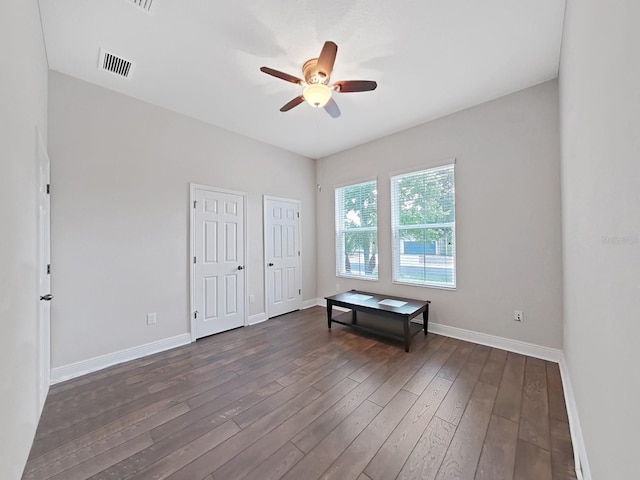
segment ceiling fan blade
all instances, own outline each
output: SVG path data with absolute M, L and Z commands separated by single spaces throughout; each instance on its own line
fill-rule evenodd
M 303 102 L 304 102 L 304 98 L 301 94 L 300 96 L 296 97 L 282 107 L 280 109 L 281 112 L 286 112 L 297 106 Z
M 330 77 L 332 72 L 337 52 L 337 45 L 333 42 L 327 41 L 324 45 L 317 62 L 317 71 L 325 75 L 326 78 Z
M 334 100 L 333 98 L 330 98 L 326 105 L 325 104 L 324 109 L 328 112 L 331 117 L 336 118 L 340 116 L 341 114 L 340 110 L 337 104 Z
M 343 93 L 368 91 L 375 90 L 378 84 L 374 81 L 360 80 L 347 80 L 345 81 L 339 81 L 334 83 L 333 87 L 339 92 Z
M 303 80 L 299 78 L 289 74 L 267 67 L 262 66 L 260 70 L 265 73 L 289 82 L 297 84 L 302 84 Z

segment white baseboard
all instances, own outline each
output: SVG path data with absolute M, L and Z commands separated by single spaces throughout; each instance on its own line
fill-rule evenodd
M 253 325 L 266 321 L 268 318 L 266 312 L 263 312 L 249 316 L 247 320 L 248 324 L 249 325 Z
M 323 298 L 317 298 L 316 301 L 315 306 L 319 306 L 327 308 L 326 307 L 326 300 Z M 350 309 L 334 305 L 333 308 L 336 310 L 346 312 L 350 311 Z
M 111 353 L 59 367 L 51 369 L 51 385 L 100 370 L 113 365 L 136 359 L 152 354 L 160 352 L 191 343 L 191 337 L 190 333 L 185 333 L 180 335 Z
M 252 325 L 263 322 L 269 319 L 266 312 L 261 312 L 261 313 L 249 316 L 248 319 L 248 325 Z M 314 297 L 314 299 L 303 301 L 301 308 L 303 310 L 319 305 L 320 299 Z
M 574 393 L 566 360 L 563 354 L 559 363 L 564 393 L 565 403 L 567 411 L 573 448 L 576 474 L 578 480 L 591 480 L 591 475 L 580 421 L 576 405 Z
M 465 329 L 429 322 L 428 331 L 450 337 L 472 342 L 505 350 L 559 363 L 562 357 L 562 350 L 543 346 L 530 343 L 506 338 Z M 316 305 L 326 307 L 326 300 L 318 297 Z M 336 310 L 348 311 L 349 310 L 334 306 Z M 422 323 L 421 318 L 416 318 L 417 323 Z
M 304 301 L 303 300 L 302 308 L 303 310 L 306 309 L 310 308 L 314 306 L 319 306 L 320 304 L 320 299 L 316 298 L 313 299 Z
M 543 346 L 474 331 L 445 325 L 429 322 L 428 331 L 450 337 L 472 342 L 505 350 L 559 363 L 562 357 L 562 350 Z M 316 305 L 326 307 L 326 300 L 318 297 Z M 334 306 L 334 309 L 344 311 L 349 310 Z M 416 318 L 417 323 L 422 323 L 421 318 Z
M 541 359 L 559 363 L 562 357 L 562 351 L 559 349 L 542 346 L 530 343 L 478 332 L 450 326 L 429 322 L 428 331 L 438 334 L 492 347 Z

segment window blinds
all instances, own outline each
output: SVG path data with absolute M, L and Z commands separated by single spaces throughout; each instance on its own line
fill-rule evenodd
M 336 275 L 341 276 L 356 277 L 363 279 L 378 279 L 377 225 L 377 181 L 372 181 L 335 188 Z
M 455 193 L 454 164 L 391 177 L 392 240 L 393 250 L 393 281 L 399 283 L 450 288 L 456 287 L 455 205 Z

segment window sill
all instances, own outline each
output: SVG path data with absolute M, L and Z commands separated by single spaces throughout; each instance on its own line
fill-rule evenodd
M 431 288 L 450 291 L 456 291 L 457 286 L 451 286 L 431 284 L 415 283 L 404 281 L 392 280 L 392 283 L 400 285 L 418 287 L 427 288 Z
M 369 277 L 357 275 L 350 275 L 338 273 L 336 273 L 336 277 L 367 281 L 376 282 L 378 281 L 378 277 Z

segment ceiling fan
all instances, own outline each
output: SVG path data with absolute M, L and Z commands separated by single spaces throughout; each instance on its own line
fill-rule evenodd
M 296 97 L 280 108 L 280 112 L 286 112 L 297 106 L 306 100 L 310 105 L 316 108 L 323 108 L 334 118 L 340 117 L 340 109 L 332 97 L 332 92 L 344 93 L 370 91 L 376 89 L 377 85 L 376 81 L 360 80 L 348 80 L 335 82 L 330 86 L 328 85 L 333 68 L 338 48 L 334 42 L 326 41 L 319 57 L 308 60 L 302 67 L 304 79 L 267 67 L 261 67 L 260 70 L 265 73 L 289 82 L 297 84 L 305 87 L 302 94 Z

